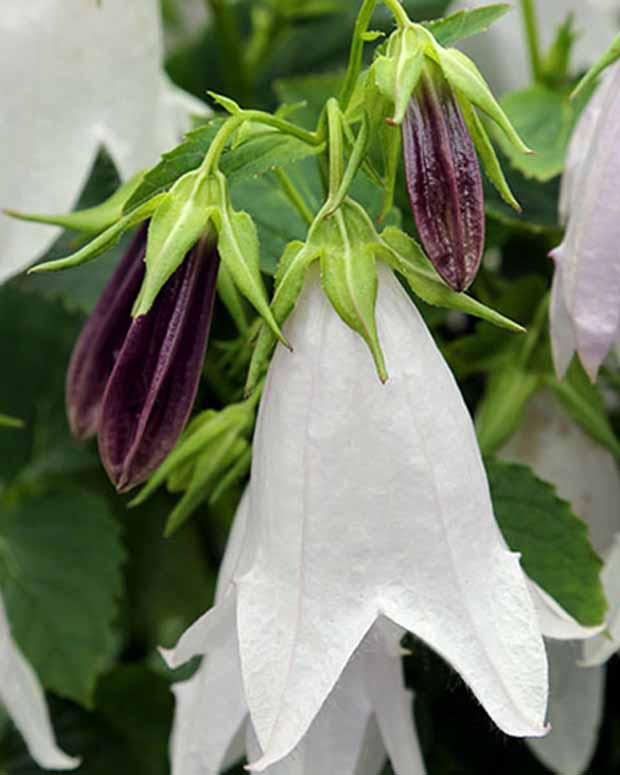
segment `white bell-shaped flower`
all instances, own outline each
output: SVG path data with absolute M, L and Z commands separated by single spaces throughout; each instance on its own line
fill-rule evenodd
M 3 56 L 0 71 L 0 206 L 28 212 L 63 213 L 73 208 L 101 146 L 109 151 L 123 179 L 156 162 L 160 153 L 174 146 L 189 123 L 189 113 L 204 112 L 204 105 L 175 87 L 164 74 L 162 34 L 158 0 L 70 0 L 4 0 L 0 17 L 0 50 Z M 0 282 L 26 268 L 43 253 L 58 233 L 56 229 L 0 217 Z
M 57 746 L 45 702 L 44 693 L 32 668 L 25 659 L 12 637 L 3 601 L 0 596 L 0 704 L 5 707 L 9 715 L 22 735 L 33 759 L 43 768 L 50 770 L 72 769 L 79 765 L 79 760 L 66 755 Z
M 281 761 L 268 768 L 269 775 L 309 775 L 320 772 L 342 775 L 380 775 L 388 753 L 396 775 L 425 775 L 413 722 L 411 693 L 404 689 L 399 644 L 403 631 L 384 620 L 374 626 L 356 651 L 307 733 L 295 749 Z M 216 604 L 223 613 L 215 629 L 207 615 L 192 626 L 168 658 L 175 665 L 198 653 L 207 655 L 193 679 L 175 686 L 176 709 L 172 743 L 172 775 L 217 775 L 244 756 L 253 761 L 262 755 L 248 712 L 243 685 L 236 626 L 234 577 L 237 573 L 247 529 L 249 500 L 246 494 L 239 507 L 218 581 Z
M 576 351 L 591 378 L 595 379 L 600 365 L 612 346 L 620 342 L 620 259 L 618 255 L 620 240 L 620 162 L 617 150 L 620 140 L 620 65 L 615 65 L 607 71 L 604 81 L 580 119 L 570 145 L 563 182 L 560 206 L 561 216 L 568 223 L 563 243 L 552 252 L 555 263 L 550 312 L 551 336 L 556 371 L 563 377 Z
M 604 669 L 598 666 L 587 668 L 580 664 L 585 659 L 600 666 L 620 645 L 620 555 L 618 537 L 620 518 L 617 509 L 620 498 L 620 475 L 614 457 L 571 420 L 551 393 L 541 390 L 529 403 L 519 429 L 502 451 L 502 458 L 530 465 L 539 477 L 555 485 L 560 496 L 571 504 L 575 513 L 587 522 L 594 547 L 605 560 L 602 578 L 610 607 L 607 624 L 608 634 L 595 636 L 582 644 L 547 641 L 550 666 L 550 693 L 549 716 L 552 732 L 544 739 L 530 742 L 530 747 L 548 767 L 560 775 L 579 775 L 586 770 L 596 747 L 603 711 Z M 552 637 L 558 637 L 556 632 L 544 630 Z M 570 631 L 560 637 L 570 637 Z M 576 633 L 572 637 L 584 637 Z

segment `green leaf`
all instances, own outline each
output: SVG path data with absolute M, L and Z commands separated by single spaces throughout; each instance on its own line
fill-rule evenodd
M 411 238 L 399 229 L 394 227 L 388 227 L 381 233 L 381 240 L 377 247 L 384 259 L 404 277 L 412 291 L 428 304 L 457 310 L 477 317 L 513 332 L 524 332 L 523 327 L 464 293 L 458 293 L 449 288 L 439 277 L 419 245 Z
M 487 470 L 496 519 L 511 550 L 522 554 L 521 564 L 526 574 L 551 596 L 559 605 L 584 626 L 596 626 L 603 623 L 607 607 L 600 577 L 602 562 L 590 545 L 587 526 L 574 515 L 569 504 L 558 497 L 553 487 L 537 478 L 529 467 L 492 460 L 487 462 Z
M 553 376 L 547 377 L 547 384 L 556 394 L 572 418 L 576 422 L 594 439 L 609 450 L 616 457 L 620 456 L 620 441 L 616 435 L 609 420 L 602 397 L 597 386 L 591 382 L 579 360 L 575 358 L 563 381 L 559 381 Z
M 274 131 L 255 133 L 246 140 L 233 148 L 225 151 L 221 158 L 220 167 L 232 185 L 253 177 L 267 173 L 277 167 L 284 167 L 320 153 L 324 146 L 311 146 L 294 137 L 286 136 Z M 188 133 L 181 144 L 171 151 L 162 156 L 162 160 L 145 175 L 143 181 L 125 206 L 125 213 L 130 211 L 158 194 L 171 188 L 178 179 L 198 168 L 223 122 L 222 118 L 216 118 L 205 125 Z
M 215 186 L 213 181 L 200 172 L 191 172 L 179 179 L 174 185 L 168 194 L 163 194 L 164 199 L 154 213 L 149 225 L 146 255 L 146 274 L 133 311 L 134 318 L 146 314 L 152 306 L 157 296 L 168 280 L 184 260 L 188 252 L 204 234 L 214 209 L 214 198 L 212 191 Z
M 515 431 L 520 423 L 528 400 L 540 385 L 540 377 L 521 368 L 516 362 L 512 361 L 490 374 L 484 394 L 476 413 L 476 430 L 480 449 L 485 456 L 497 451 Z
M 442 46 L 450 46 L 459 41 L 486 31 L 492 24 L 513 8 L 508 4 L 502 3 L 483 6 L 469 10 L 462 10 L 440 19 L 423 24 Z
M 498 225 L 513 232 L 519 232 L 523 235 L 539 234 L 549 238 L 550 244 L 556 244 L 561 239 L 562 231 L 558 221 L 559 177 L 542 184 L 532 179 L 527 179 L 517 170 L 505 168 L 507 181 L 517 200 L 524 207 L 521 213 L 516 212 L 501 199 L 494 187 L 485 184 L 485 209 L 490 225 Z
M 517 151 L 501 132 L 495 130 L 494 134 L 501 148 L 510 160 L 511 164 L 526 176 L 544 182 L 561 173 L 564 167 L 566 152 L 571 135 L 579 114 L 581 106 L 569 100 L 567 96 L 558 93 L 541 84 L 535 84 L 527 89 L 510 93 L 503 97 L 501 104 L 516 130 L 533 150 L 534 155 L 525 155 Z
M 105 501 L 90 494 L 75 492 L 24 498 L 11 508 L 0 511 L 0 585 L 15 638 L 47 688 L 85 705 L 90 705 L 98 676 L 107 668 L 115 648 L 113 624 L 118 612 L 118 600 L 121 590 L 121 566 L 124 556 L 117 525 L 110 515 Z

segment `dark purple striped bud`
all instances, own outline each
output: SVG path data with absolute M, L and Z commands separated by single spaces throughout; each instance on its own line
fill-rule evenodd
M 96 434 L 100 407 L 107 382 L 131 324 L 131 311 L 144 276 L 144 260 L 146 247 L 147 229 L 145 224 L 137 233 L 128 251 L 120 262 L 82 331 L 73 350 L 66 378 L 66 402 L 69 425 L 74 436 L 80 440 Z
M 455 95 L 450 85 L 435 65 L 428 63 L 411 98 L 402 127 L 405 169 L 410 201 L 420 237 L 427 254 L 437 271 L 450 287 L 456 291 L 464 291 L 473 281 L 479 268 L 484 245 L 485 222 L 483 190 L 479 165 L 474 146 Z
M 198 388 L 214 304 L 219 257 L 214 245 L 205 238 L 199 241 L 162 289 L 148 313 L 133 320 L 106 387 L 99 418 L 98 433 L 100 456 L 108 474 L 118 491 L 125 491 L 144 481 L 172 450 L 189 417 Z

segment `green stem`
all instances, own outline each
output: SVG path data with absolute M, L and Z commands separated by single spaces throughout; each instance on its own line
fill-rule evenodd
M 327 104 L 327 113 L 329 144 L 329 185 L 328 200 L 331 202 L 336 197 L 342 181 L 344 169 L 343 154 L 343 145 L 342 126 L 339 107 L 337 100 L 332 97 Z
M 281 118 L 262 111 L 254 110 L 242 110 L 228 118 L 219 130 L 210 146 L 201 166 L 202 171 L 207 174 L 215 169 L 224 150 L 232 134 L 246 121 L 261 123 L 276 129 L 281 133 L 293 136 L 310 145 L 314 146 L 321 145 L 323 140 L 317 133 L 306 130 Z
M 544 78 L 538 31 L 538 23 L 535 5 L 535 0 L 521 0 L 521 7 L 527 41 L 531 70 L 534 81 L 538 82 L 542 82 Z
M 374 11 L 379 0 L 363 0 L 356 21 L 354 30 L 346 75 L 339 97 L 339 102 L 344 113 L 348 106 L 361 68 L 364 43 L 364 36 L 367 31 Z M 384 4 L 393 14 L 399 26 L 407 26 L 410 21 L 404 9 L 398 0 L 383 0 Z
M 286 172 L 280 168 L 276 168 L 275 174 L 280 184 L 281 188 L 302 218 L 305 220 L 308 225 L 311 225 L 314 219 L 313 214 L 303 197 Z

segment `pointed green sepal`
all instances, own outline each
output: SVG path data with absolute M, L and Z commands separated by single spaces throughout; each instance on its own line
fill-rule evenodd
M 279 262 L 275 277 L 275 287 L 271 307 L 275 319 L 281 327 L 292 311 L 303 288 L 306 271 L 311 263 L 320 256 L 320 247 L 315 247 L 311 241 L 307 244 L 297 241 L 288 244 Z M 277 341 L 271 329 L 264 324 L 261 328 L 253 353 L 248 373 L 245 390 L 246 395 L 253 393 L 257 385 L 267 370 L 269 362 Z
M 214 213 L 213 218 L 218 234 L 218 251 L 222 262 L 228 269 L 236 285 L 240 291 L 256 309 L 276 336 L 285 346 L 289 347 L 272 313 L 260 272 L 260 259 L 258 235 L 254 222 L 248 213 L 234 211 L 230 202 L 226 180 L 222 173 L 216 172 L 218 187 L 218 206 Z
M 345 323 L 362 337 L 371 351 L 380 381 L 387 382 L 388 374 L 376 327 L 375 312 L 378 284 L 374 246 L 376 234 L 373 226 L 364 210 L 349 200 L 325 223 L 322 236 L 321 275 L 323 287 L 334 308 Z
M 483 166 L 485 173 L 497 190 L 504 201 L 519 213 L 523 210 L 512 192 L 506 179 L 494 148 L 482 121 L 468 100 L 461 95 L 457 93 L 457 98 L 468 130 L 473 141 Z
M 474 105 L 487 115 L 498 125 L 512 145 L 521 152 L 528 154 L 532 153 L 519 136 L 505 113 L 492 94 L 484 79 L 476 66 L 467 56 L 457 49 L 446 49 L 436 44 L 433 50 L 438 63 L 450 84 Z
M 376 249 L 390 266 L 404 277 L 412 291 L 428 304 L 455 310 L 477 317 L 504 329 L 517 333 L 522 333 L 526 330 L 520 325 L 464 293 L 455 292 L 442 282 L 418 243 L 396 227 L 388 227 L 382 233 Z
M 47 262 L 31 267 L 28 273 L 33 273 L 62 270 L 79 266 L 91 261 L 115 245 L 124 233 L 150 217 L 167 198 L 168 194 L 162 193 L 141 205 L 117 221 L 79 250 L 65 258 Z
M 246 309 L 246 303 L 236 286 L 230 273 L 226 265 L 221 264 L 218 272 L 217 285 L 218 294 L 221 300 L 234 322 L 239 332 L 243 334 L 247 333 L 249 324 Z
M 390 122 L 397 125 L 402 123 L 413 91 L 420 77 L 424 62 L 424 42 L 415 28 L 408 27 L 399 29 L 392 34 L 389 40 L 386 54 L 378 57 L 373 64 L 372 68 L 377 86 L 382 95 L 394 105 L 394 112 Z
M 612 43 L 599 59 L 590 69 L 580 81 L 574 90 L 571 95 L 571 99 L 575 99 L 580 95 L 587 92 L 594 84 L 603 71 L 615 62 L 620 59 L 620 34 L 614 38 Z
M 208 96 L 230 114 L 235 115 L 243 111 L 237 102 L 230 98 L 212 91 L 207 91 Z
M 200 171 L 188 173 L 179 179 L 154 213 L 149 226 L 146 256 L 146 271 L 145 278 L 133 311 L 134 318 L 146 314 L 150 309 L 159 293 L 171 276 L 181 264 L 190 250 L 205 233 L 214 208 L 213 182 Z
M 114 194 L 103 202 L 96 206 L 66 214 L 41 214 L 25 213 L 9 209 L 4 210 L 5 214 L 20 220 L 58 226 L 89 235 L 94 235 L 103 232 L 122 218 L 124 207 L 141 183 L 145 173 L 140 172 L 120 186 Z

